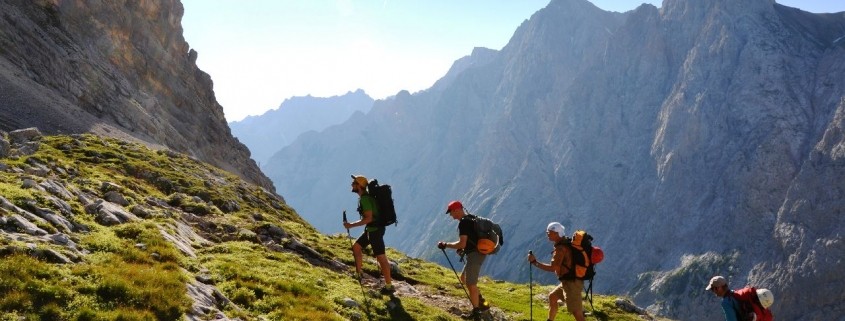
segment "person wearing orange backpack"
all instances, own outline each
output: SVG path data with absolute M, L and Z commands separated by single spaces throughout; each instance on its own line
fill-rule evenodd
M 466 263 L 460 277 L 460 281 L 465 284 L 468 291 L 468 296 L 473 309 L 469 312 L 460 316 L 464 319 L 480 319 L 482 312 L 490 309 L 490 305 L 480 294 L 477 284 L 482 265 L 484 263 L 486 256 L 478 251 L 478 237 L 474 223 L 474 216 L 467 213 L 461 202 L 456 200 L 448 203 L 446 211 L 453 219 L 459 221 L 458 227 L 459 239 L 453 242 L 438 241 L 437 247 L 442 250 L 449 248 L 457 249 L 461 251 L 461 256 L 466 255 Z
M 549 272 L 554 272 L 560 281 L 560 283 L 549 295 L 549 307 L 548 320 L 554 320 L 557 313 L 558 307 L 557 301 L 560 299 L 564 301 L 568 310 L 574 317 L 576 321 L 585 321 L 586 319 L 584 314 L 581 293 L 583 290 L 583 280 L 571 276 L 570 270 L 573 265 L 572 252 L 567 244 L 569 241 L 565 234 L 565 229 L 563 225 L 558 222 L 553 222 L 547 225 L 546 231 L 549 241 L 554 242 L 554 249 L 551 262 L 547 264 L 539 262 L 532 253 L 529 253 L 528 260 L 531 264 L 540 269 Z

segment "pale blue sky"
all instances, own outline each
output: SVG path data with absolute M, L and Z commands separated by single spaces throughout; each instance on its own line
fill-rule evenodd
M 473 47 L 502 48 L 518 26 L 535 12 L 548 4 L 549 0 L 428 0 L 424 1 L 322 0 L 182 0 L 186 11 L 182 23 L 186 40 L 199 53 L 197 65 L 212 76 L 216 97 L 223 107 L 228 121 L 240 120 L 249 115 L 258 115 L 275 108 L 287 97 L 310 95 L 321 97 L 338 95 L 360 88 L 376 99 L 384 98 L 404 89 L 414 92 L 428 88 L 445 73 L 455 60 L 470 53 Z M 813 12 L 845 12 L 845 0 L 778 0 L 782 4 Z M 592 0 L 595 5 L 605 10 L 625 12 L 644 2 L 660 7 L 663 1 L 619 0 Z

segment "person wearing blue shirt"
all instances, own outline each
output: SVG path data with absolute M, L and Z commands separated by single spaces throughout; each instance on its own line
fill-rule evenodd
M 706 289 L 707 291 L 711 291 L 717 296 L 722 298 L 721 305 L 724 312 L 725 318 L 726 321 L 738 321 L 739 303 L 733 295 L 731 295 L 732 291 L 729 289 L 727 281 L 723 276 L 714 276 L 710 281 Z

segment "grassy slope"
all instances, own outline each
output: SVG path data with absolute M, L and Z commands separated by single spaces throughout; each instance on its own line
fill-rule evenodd
M 361 289 L 348 271 L 341 273 L 312 265 L 296 252 L 272 250 L 249 232 L 268 225 L 279 226 L 292 236 L 327 258 L 351 265 L 350 244 L 345 235 L 326 236 L 317 232 L 277 198 L 220 170 L 178 154 L 149 150 L 143 146 L 90 135 L 44 137 L 38 153 L 14 159 L 0 159 L 9 169 L 0 172 L 0 195 L 19 207 L 31 211 L 39 207 L 60 213 L 46 192 L 21 187 L 24 179 L 32 179 L 39 183 L 49 179 L 60 182 L 69 190 L 103 197 L 102 183 L 109 182 L 122 186 L 121 192 L 130 203 L 126 210 L 145 203 L 152 215 L 140 221 L 107 227 L 96 223 L 94 215 L 86 213 L 77 196 L 65 200 L 73 210 L 66 218 L 75 224 L 87 226 L 88 232 L 64 232 L 87 253 L 81 255 L 63 246 L 25 238 L 15 239 L 16 233 L 0 233 L 0 320 L 171 320 L 179 318 L 190 310 L 192 301 L 186 294 L 186 284 L 198 274 L 208 274 L 216 287 L 233 303 L 221 308 L 228 316 L 251 320 L 342 320 L 358 317 L 374 320 L 454 320 L 455 316 L 425 298 L 442 295 L 457 303 L 466 299 L 451 270 L 389 250 L 389 258 L 399 263 L 404 275 L 400 278 L 424 294 L 417 296 L 399 296 L 400 302 L 370 292 L 364 301 Z M 485 296 L 514 320 L 528 320 L 528 285 L 494 281 L 483 278 L 480 287 Z M 201 218 L 204 224 L 191 223 L 203 236 L 212 241 L 212 245 L 192 244 L 197 257 L 186 255 L 163 237 L 159 230 L 170 231 L 185 213 L 192 213 Z M 615 297 L 596 297 L 597 316 L 610 320 L 640 320 L 637 316 L 618 311 L 612 303 Z M 48 263 L 35 254 L 50 249 L 76 259 L 74 264 Z M 12 168 L 26 168 L 35 163 L 47 164 L 52 172 L 45 177 L 16 172 Z M 534 320 L 544 319 L 546 306 L 535 300 Z M 346 297 L 365 303 L 363 307 L 349 308 L 342 304 Z M 165 200 L 171 207 L 149 206 L 151 198 Z M 370 275 L 378 275 L 375 262 L 367 262 L 365 269 Z M 52 234 L 61 231 L 48 223 L 37 224 Z M 233 202 L 240 206 L 225 213 L 219 209 Z M 558 320 L 572 320 L 562 307 Z M 535 294 L 548 292 L 550 287 L 535 286 Z M 0 209 L 0 216 L 11 216 L 11 212 Z

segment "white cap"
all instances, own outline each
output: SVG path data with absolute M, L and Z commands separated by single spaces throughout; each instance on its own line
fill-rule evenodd
M 565 229 L 563 225 L 561 223 L 557 222 L 551 222 L 547 227 L 546 231 L 552 231 L 556 232 L 559 236 L 560 237 L 564 237 L 565 233 Z
M 712 277 L 705 290 L 708 291 L 715 287 L 719 287 L 727 285 L 727 281 L 724 277 L 720 276 L 716 276 Z

